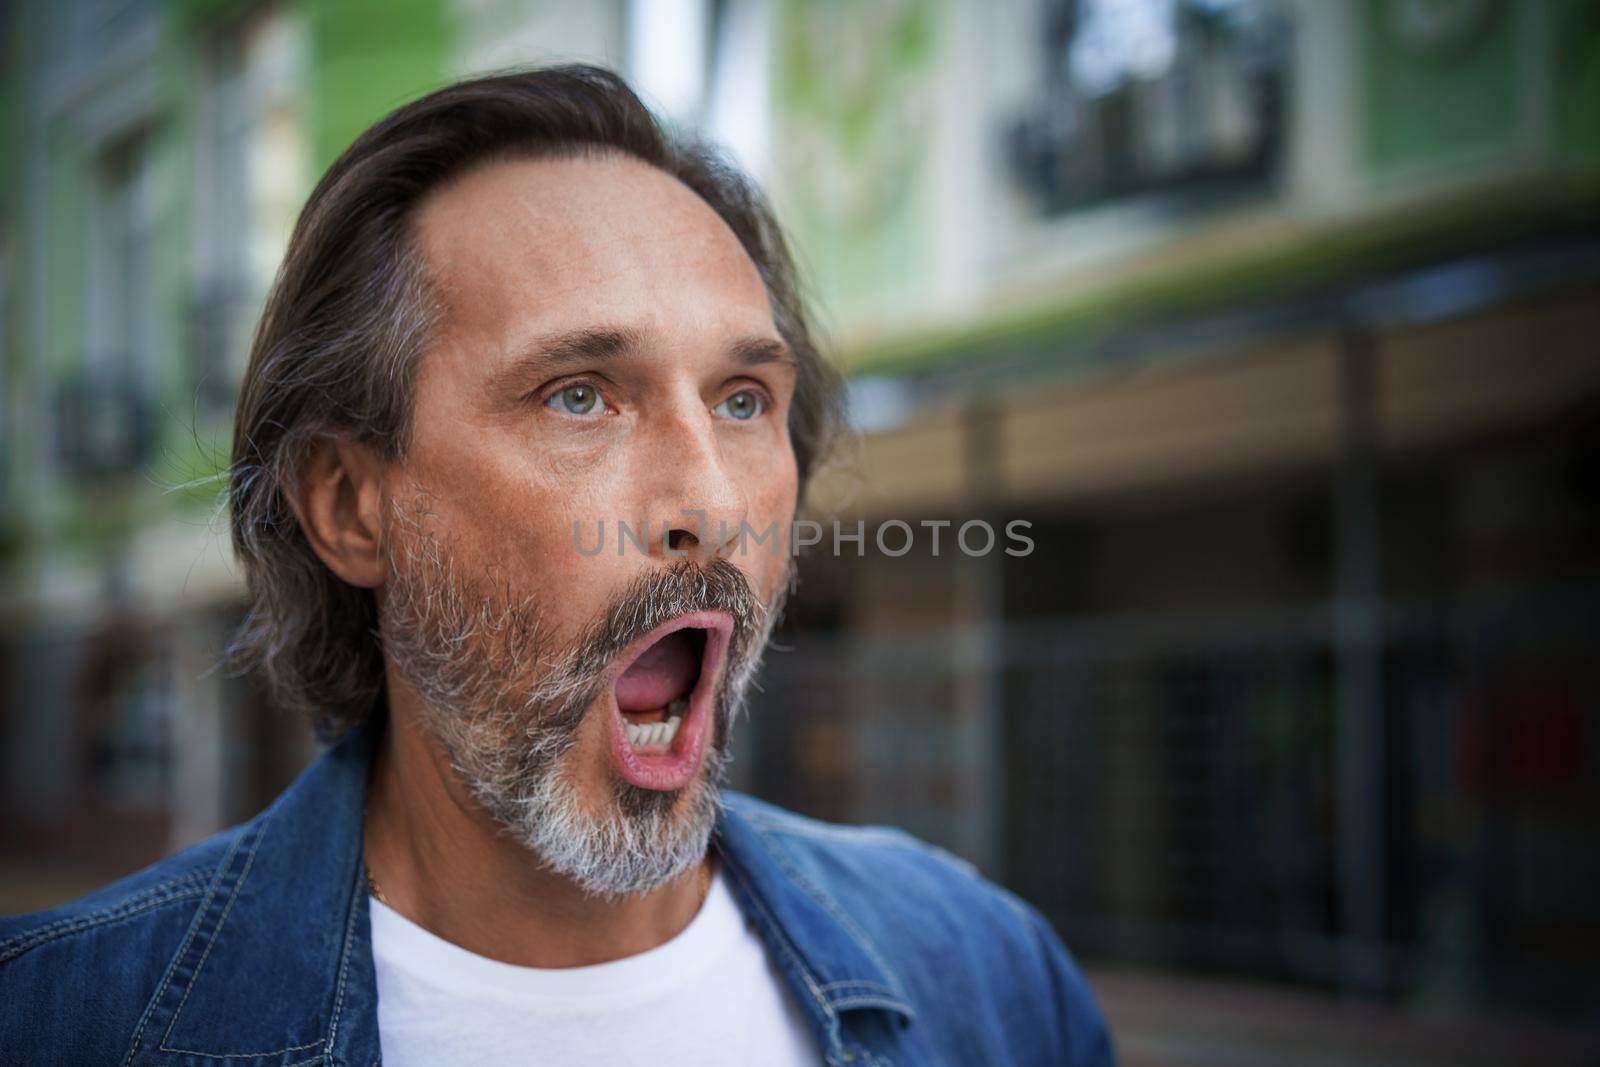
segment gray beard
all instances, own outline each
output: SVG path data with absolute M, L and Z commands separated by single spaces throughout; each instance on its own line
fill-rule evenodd
M 421 700 L 424 725 L 443 748 L 462 784 L 508 835 L 589 894 L 610 899 L 651 891 L 704 859 L 719 813 L 729 765 L 728 737 L 794 576 L 791 565 L 770 607 L 761 603 L 737 567 L 723 559 L 703 566 L 688 560 L 641 575 L 576 644 L 547 651 L 535 599 L 460 575 L 442 544 L 396 506 L 385 538 L 391 571 L 380 614 L 380 635 L 386 655 Z M 661 791 L 634 786 L 611 769 L 611 802 L 592 812 L 580 801 L 568 758 L 587 714 L 606 714 L 607 671 L 627 645 L 672 617 L 699 610 L 724 611 L 735 620 L 722 677 L 713 701 L 713 733 L 702 772 L 683 790 Z

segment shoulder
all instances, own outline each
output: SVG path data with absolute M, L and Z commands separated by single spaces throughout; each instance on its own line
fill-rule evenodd
M 1016 895 L 986 879 L 972 863 L 944 849 L 921 840 L 899 828 L 877 825 L 842 825 L 809 818 L 741 794 L 732 794 L 727 801 L 736 814 L 765 840 L 771 857 L 791 879 L 825 892 L 842 903 L 853 905 L 858 914 L 915 912 L 927 918 L 959 914 L 966 924 L 982 923 L 997 932 L 1024 935 L 1040 920 L 1037 912 Z
M 53 942 L 72 939 L 109 927 L 123 928 L 125 936 L 139 936 L 139 917 L 177 905 L 204 892 L 230 842 L 243 828 L 235 828 L 56 908 L 27 914 L 0 916 L 0 966 L 10 967 Z
M 1060 1054 L 1059 1063 L 1111 1063 L 1110 1042 L 1100 1010 L 1076 963 L 1046 918 L 1020 897 L 984 877 L 972 863 L 894 827 L 836 825 L 808 818 L 741 794 L 729 794 L 729 811 L 759 836 L 769 858 L 796 887 L 836 910 L 838 919 L 884 956 L 924 1020 L 987 1012 L 1000 1032 L 1029 1032 Z
M 0 974 L 8 978 L 26 968 L 46 965 L 73 944 L 102 936 L 130 943 L 148 941 L 154 929 L 161 927 L 163 913 L 185 910 L 185 904 L 203 896 L 232 840 L 239 835 L 243 827 L 237 827 L 57 908 L 28 914 L 0 916 Z
M 86 1052 L 123 1054 L 142 1013 L 169 961 L 176 953 L 227 856 L 244 827 L 237 827 L 60 907 L 36 913 L 0 917 L 0 1020 L 10 1048 L 36 1049 L 41 1063 L 69 1053 L 60 1047 L 62 1019 L 74 1019 L 75 1047 Z
M 803 816 L 743 794 L 729 793 L 726 800 L 730 810 L 766 842 L 772 859 L 792 878 L 824 884 L 833 896 L 863 894 L 881 901 L 885 886 L 892 884 L 902 905 L 944 903 L 956 897 L 963 902 L 1001 907 L 1001 919 L 1012 922 L 1029 909 L 1018 898 L 983 878 L 974 864 L 892 826 L 835 824 Z

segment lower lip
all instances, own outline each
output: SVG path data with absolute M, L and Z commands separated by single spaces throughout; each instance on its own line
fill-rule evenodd
M 685 616 L 678 628 L 699 627 L 705 629 L 707 645 L 702 652 L 702 670 L 679 728 L 668 750 L 660 754 L 646 754 L 635 749 L 625 736 L 625 719 L 616 701 L 613 688 L 610 697 L 612 715 L 611 744 L 615 764 L 623 779 L 640 788 L 667 791 L 684 788 L 693 780 L 701 765 L 710 730 L 716 678 L 712 675 L 721 669 L 728 639 L 727 631 L 714 616 L 702 621 L 696 616 Z

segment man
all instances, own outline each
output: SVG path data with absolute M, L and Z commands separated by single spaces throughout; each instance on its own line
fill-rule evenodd
M 363 135 L 320 181 L 301 217 L 260 327 L 239 404 L 231 494 L 233 535 L 253 606 L 233 652 L 286 705 L 307 712 L 337 744 L 258 818 L 69 906 L 0 924 L 1 1061 L 35 1063 L 362 1065 L 458 1063 L 855 1064 L 1105 1064 L 1112 1058 L 1104 1023 L 1078 971 L 1041 916 L 955 859 L 894 830 L 829 827 L 722 790 L 729 733 L 791 577 L 787 534 L 798 501 L 836 423 L 839 386 L 813 344 L 780 233 L 753 188 L 711 154 L 669 140 L 619 79 L 594 68 L 572 67 L 470 81 L 401 108 Z M 594 552 L 608 522 L 623 537 Z

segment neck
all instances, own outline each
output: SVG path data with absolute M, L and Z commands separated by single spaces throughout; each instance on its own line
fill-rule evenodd
M 528 967 L 563 968 L 607 962 L 654 948 L 681 932 L 699 909 L 708 871 L 704 863 L 652 891 L 619 899 L 604 899 L 588 894 L 571 880 L 544 867 L 533 853 L 501 832 L 499 824 L 475 802 L 414 714 L 395 708 L 378 745 L 368 787 L 365 846 L 367 866 L 387 905 L 431 932 L 471 952 L 504 962 Z

